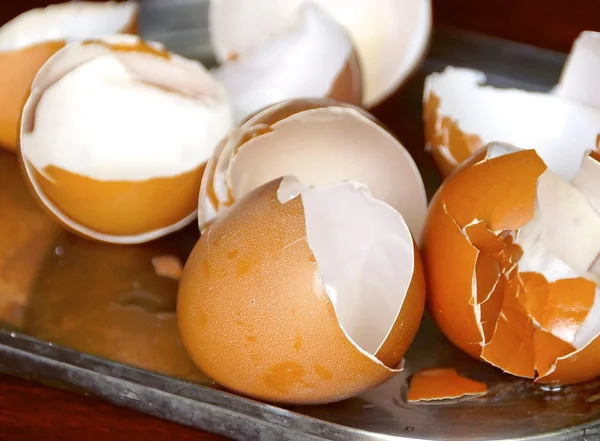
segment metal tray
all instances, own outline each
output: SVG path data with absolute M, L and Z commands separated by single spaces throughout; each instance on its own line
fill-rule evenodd
M 0 371 L 44 383 L 102 397 L 106 400 L 172 421 L 241 440 L 526 440 L 600 440 L 600 381 L 565 388 L 546 389 L 499 372 L 468 357 L 450 345 L 426 315 L 418 336 L 407 355 L 406 370 L 386 383 L 353 399 L 327 406 L 281 408 L 242 398 L 219 388 L 194 367 L 181 346 L 175 319 L 176 282 L 156 276 L 150 260 L 156 255 L 173 254 L 184 260 L 198 236 L 194 226 L 158 241 L 136 247 L 118 247 L 87 242 L 58 229 L 37 208 L 20 177 L 16 159 L 5 151 L 0 155 Z M 421 93 L 424 75 L 450 64 L 474 67 L 487 72 L 490 83 L 501 86 L 513 85 L 532 90 L 548 90 L 558 78 L 565 55 L 456 31 L 436 32 L 423 68 L 403 91 L 373 111 L 394 131 L 415 156 L 431 195 L 440 182 L 429 157 L 423 151 L 421 116 Z M 170 2 L 145 0 L 141 26 L 146 37 L 162 40 L 173 50 L 211 62 L 204 27 L 189 28 L 188 23 L 205 23 L 205 2 L 177 0 Z M 435 366 L 453 367 L 490 385 L 490 392 L 483 397 L 442 404 L 408 405 L 405 399 L 408 377 L 418 369 Z

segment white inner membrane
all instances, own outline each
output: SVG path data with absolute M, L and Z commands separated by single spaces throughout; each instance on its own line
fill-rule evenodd
M 535 149 L 551 170 L 555 171 L 568 180 L 572 179 L 579 170 L 581 158 L 585 151 L 594 147 L 600 126 L 600 110 L 565 100 L 556 95 L 530 92 L 514 89 L 501 89 L 482 85 L 487 79 L 482 72 L 462 68 L 448 67 L 441 73 L 435 73 L 427 77 L 424 92 L 425 100 L 431 91 L 440 98 L 439 114 L 454 119 L 463 132 L 480 135 L 484 144 L 492 142 L 505 142 L 524 148 Z
M 326 96 L 352 53 L 352 44 L 344 29 L 325 14 L 315 5 L 309 4 L 301 10 L 300 20 L 293 28 L 240 55 L 236 60 L 229 61 L 213 71 L 214 76 L 225 86 L 234 108 L 234 118 L 238 121 L 267 106 L 283 100 L 300 97 L 321 97 Z
M 566 99 L 577 101 L 596 108 L 600 108 L 600 83 L 597 74 L 600 70 L 600 33 L 591 31 L 583 31 L 575 41 L 566 63 L 561 74 L 559 82 L 553 91 L 556 95 Z
M 297 194 L 301 195 L 305 215 L 307 242 L 318 264 L 322 281 L 331 300 L 341 327 L 348 337 L 365 353 L 374 355 L 385 341 L 400 312 L 414 272 L 414 252 L 411 234 L 401 215 L 390 206 L 372 197 L 365 186 L 349 181 L 318 187 L 305 187 L 296 178 L 286 177 L 282 180 L 278 194 L 281 203 L 285 203 Z
M 272 131 L 256 137 L 245 143 L 231 161 L 228 171 L 228 181 L 234 197 L 238 199 L 260 185 L 285 175 L 296 175 L 300 181 L 309 185 L 324 185 L 346 180 L 359 182 L 367 186 L 375 198 L 385 202 L 401 213 L 416 239 L 419 239 L 426 210 L 426 197 L 423 182 L 414 162 L 408 152 L 385 130 L 353 109 L 347 108 L 328 107 L 298 113 L 271 126 Z
M 345 27 L 352 38 L 357 49 L 361 63 L 365 93 L 365 104 L 370 107 L 382 100 L 399 82 L 403 80 L 420 59 L 426 48 L 431 29 L 431 0 L 378 0 L 375 8 L 371 0 L 287 0 L 283 1 L 261 0 L 220 0 L 211 2 L 210 15 L 211 40 L 216 54 L 220 61 L 224 61 L 233 53 L 243 53 L 273 37 L 282 27 L 293 21 L 302 5 L 314 2 Z
M 73 1 L 30 10 L 18 16 L 4 25 L 0 29 L 0 51 L 6 51 L 20 49 L 40 42 L 61 40 L 72 41 L 101 37 L 122 31 L 130 23 L 137 13 L 139 8 L 138 4 L 132 1 L 122 2 L 107 2 Z
M 28 128 L 30 120 L 35 122 L 33 131 L 24 130 L 21 136 L 23 154 L 39 172 L 49 165 L 98 180 L 140 180 L 177 175 L 195 169 L 207 160 L 216 145 L 232 126 L 231 110 L 223 89 L 200 64 L 172 55 L 170 59 L 147 53 L 114 51 L 100 45 L 71 45 L 60 51 L 41 70 L 33 84 L 31 96 L 24 110 L 23 127 Z M 132 40 L 123 36 L 116 39 L 131 44 Z

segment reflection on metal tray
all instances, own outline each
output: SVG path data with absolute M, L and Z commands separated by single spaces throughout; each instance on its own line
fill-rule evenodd
M 600 438 L 600 395 L 600 381 L 550 391 L 501 373 L 468 357 L 450 345 L 426 315 L 419 334 L 408 353 L 405 371 L 390 381 L 357 397 L 334 405 L 283 409 L 242 398 L 220 389 L 193 366 L 182 347 L 176 327 L 175 312 L 176 281 L 156 276 L 151 261 L 154 256 L 169 254 L 184 260 L 198 237 L 195 226 L 155 242 L 135 247 L 118 247 L 88 242 L 62 231 L 52 224 L 29 196 L 20 175 L 15 157 L 0 151 L 0 328 L 0 370 L 57 386 L 99 395 L 113 402 L 163 418 L 241 440 L 379 440 L 454 440 L 529 439 L 565 441 Z M 413 152 L 431 194 L 440 183 L 429 157 L 423 153 L 420 100 L 424 74 L 450 63 L 478 68 L 488 73 L 490 82 L 502 86 L 514 85 L 537 90 L 547 90 L 555 83 L 564 59 L 563 55 L 505 42 L 454 32 L 437 33 L 423 69 L 402 92 L 374 111 Z M 491 386 L 485 397 L 467 399 L 449 404 L 406 404 L 407 378 L 418 369 L 435 366 L 452 367 Z M 146 0 L 143 21 L 148 35 L 165 41 L 171 49 L 209 59 L 203 31 L 176 30 L 178 21 L 173 18 L 169 28 L 152 27 L 152 20 L 164 13 L 158 0 Z M 173 4 L 182 7 L 170 17 L 187 17 L 185 7 L 202 14 L 203 1 L 175 0 Z M 203 35 L 203 39 L 191 41 L 180 36 Z

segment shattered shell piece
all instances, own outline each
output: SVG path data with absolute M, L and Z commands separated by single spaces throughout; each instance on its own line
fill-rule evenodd
M 266 42 L 275 35 L 291 25 L 305 5 L 313 3 L 320 7 L 347 30 L 356 47 L 363 76 L 364 104 L 368 109 L 380 103 L 394 92 L 415 71 L 422 59 L 428 46 L 432 25 L 431 0 L 379 0 L 375 9 L 370 0 L 319 0 L 315 1 L 301 0 L 254 0 L 250 2 L 245 0 L 210 0 L 209 25 L 212 47 L 218 61 L 222 63 Z
M 308 4 L 301 9 L 296 26 L 256 47 L 243 53 L 212 71 L 214 77 L 223 84 L 228 93 L 234 109 L 234 120 L 240 121 L 272 104 L 292 98 L 312 98 L 327 97 L 357 105 L 362 104 L 362 90 L 360 68 L 352 43 L 344 28 L 330 18 L 314 4 Z
M 0 146 L 10 150 L 16 150 L 19 120 L 22 106 L 26 99 L 32 82 L 39 69 L 52 55 L 71 41 L 84 39 L 97 38 L 117 33 L 137 34 L 137 24 L 139 9 L 138 3 L 133 1 L 119 2 L 108 1 L 104 3 L 81 1 L 57 4 L 30 10 L 18 16 L 0 27 L 0 90 L 2 94 L 2 106 L 0 106 Z
M 54 55 L 40 70 L 33 83 L 31 93 L 24 108 L 20 130 L 20 156 L 25 175 L 42 207 L 65 227 L 81 236 L 104 242 L 127 244 L 146 242 L 180 229 L 195 220 L 199 186 L 206 161 L 217 143 L 231 127 L 231 110 L 223 89 L 201 64 L 167 52 L 162 45 L 127 35 L 117 35 L 100 40 L 71 43 Z
M 179 280 L 182 272 L 183 266 L 179 258 L 173 255 L 160 255 L 152 258 L 152 264 L 154 268 L 155 272 L 158 276 L 170 278 L 175 280 Z
M 439 327 L 454 344 L 474 357 L 482 359 L 511 374 L 534 379 L 539 382 L 573 383 L 587 381 L 600 375 L 600 359 L 592 359 L 600 353 L 600 291 L 596 283 L 600 243 L 597 239 L 600 217 L 592 202 L 598 190 L 589 185 L 599 179 L 595 172 L 600 166 L 593 155 L 585 154 L 580 170 L 573 176 L 568 164 L 550 170 L 534 150 L 520 150 L 503 144 L 491 144 L 474 155 L 449 177 L 432 200 L 424 231 L 422 248 L 428 286 L 428 308 Z M 447 290 L 452 285 L 452 296 Z
M 309 185 L 327 184 L 347 180 L 359 182 L 367 186 L 375 197 L 385 202 L 402 214 L 416 239 L 420 237 L 423 222 L 426 212 L 426 196 L 423 181 L 411 156 L 401 144 L 366 112 L 356 107 L 330 100 L 316 99 L 312 100 L 298 99 L 277 104 L 257 114 L 238 129 L 233 130 L 220 144 L 209 161 L 200 187 L 198 220 L 201 231 L 220 213 L 254 188 L 284 175 L 294 175 L 303 183 Z
M 199 368 L 221 385 L 245 395 L 267 401 L 300 404 L 328 403 L 353 396 L 390 378 L 402 367 L 402 358 L 418 329 L 424 308 L 424 279 L 418 251 L 402 216 L 388 205 L 372 197 L 364 186 L 350 181 L 315 187 L 304 186 L 297 179 L 285 176 L 254 189 L 216 219 L 194 248 L 185 266 L 178 295 L 178 320 L 184 345 Z
M 570 53 L 564 66 L 558 83 L 553 90 L 553 94 L 562 98 L 579 102 L 586 105 L 596 108 L 600 108 L 600 83 L 597 78 L 597 72 L 600 71 L 600 33 L 591 31 L 583 31 L 574 42 Z
M 487 393 L 487 388 L 486 384 L 467 378 L 461 375 L 454 369 L 448 369 L 436 368 L 434 369 L 426 369 L 416 373 L 411 380 L 407 396 L 407 402 L 414 402 L 440 400 L 446 400 L 460 398 L 466 396 L 479 396 Z
M 501 89 L 485 85 L 486 78 L 484 73 L 464 68 L 448 67 L 442 72 L 429 75 L 426 79 L 423 98 L 426 148 L 430 151 L 441 174 L 446 177 L 460 164 L 468 159 L 472 153 L 490 142 L 501 142 L 535 150 L 550 168 L 563 170 L 563 177 L 570 180 L 578 171 L 581 158 L 585 151 L 594 147 L 600 124 L 600 109 L 594 109 L 579 103 L 566 100 L 557 95 L 512 89 Z M 565 155 L 565 148 L 570 151 Z

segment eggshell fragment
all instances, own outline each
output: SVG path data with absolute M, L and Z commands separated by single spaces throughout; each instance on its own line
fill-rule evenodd
M 295 26 L 228 61 L 212 72 L 214 76 L 223 84 L 228 92 L 234 108 L 234 118 L 239 121 L 272 104 L 294 98 L 330 97 L 340 101 L 360 105 L 362 101 L 362 90 L 360 69 L 351 40 L 343 27 L 331 19 L 317 5 L 309 4 L 302 8 Z
M 168 53 L 160 44 L 143 41 L 133 36 L 120 35 L 101 40 L 70 44 L 53 56 L 42 68 L 34 80 L 31 93 L 24 108 L 21 126 L 21 153 L 25 174 L 42 206 L 65 227 L 85 237 L 107 242 L 126 244 L 145 242 L 167 234 L 183 227 L 195 219 L 199 187 L 205 163 L 218 141 L 231 127 L 230 107 L 222 88 L 199 63 Z
M 600 108 L 600 83 L 597 79 L 597 73 L 600 69 L 600 33 L 591 31 L 583 31 L 574 42 L 570 53 L 564 66 L 558 83 L 553 91 L 554 94 L 565 99 L 576 101 L 595 108 Z
M 470 379 L 458 374 L 455 369 L 447 369 L 438 368 L 434 369 L 426 369 L 416 373 L 411 380 L 407 398 L 407 402 L 413 402 L 454 399 L 466 396 L 473 396 L 484 395 L 487 391 L 487 386 L 483 383 Z
M 328 403 L 353 396 L 392 377 L 401 366 L 402 357 L 416 333 L 424 309 L 424 282 L 417 249 L 402 216 L 388 205 L 372 197 L 364 186 L 350 181 L 309 188 L 294 178 L 286 176 L 267 183 L 251 191 L 215 220 L 196 245 L 185 266 L 178 295 L 178 320 L 184 345 L 199 368 L 220 384 L 239 393 L 266 401 L 302 404 Z
M 122 2 L 94 2 L 81 1 L 51 5 L 45 8 L 38 8 L 27 11 L 0 27 L 0 90 L 2 94 L 2 105 L 0 109 L 0 146 L 13 151 L 17 148 L 19 117 L 33 80 L 40 67 L 56 52 L 70 41 L 101 37 L 117 33 L 137 33 L 137 23 L 139 8 L 137 2 L 130 1 Z
M 474 155 L 447 179 L 432 201 L 424 232 L 423 253 L 429 288 L 428 307 L 437 323 L 450 340 L 466 352 L 498 367 L 508 373 L 542 382 L 571 383 L 586 381 L 600 375 L 600 362 L 592 358 L 600 353 L 600 290 L 598 286 L 597 262 L 600 255 L 600 212 L 592 205 L 598 190 L 593 187 L 600 166 L 593 155 L 585 153 L 580 168 L 573 173 L 570 163 L 558 161 L 561 152 L 554 152 L 555 163 L 547 165 L 534 150 L 519 150 L 503 144 L 491 144 Z M 450 296 L 447 286 L 453 286 Z M 563 156 L 572 154 L 562 151 Z
M 380 0 L 375 8 L 370 0 L 321 0 L 310 2 L 306 0 L 255 0 L 251 2 L 243 0 L 211 0 L 209 14 L 209 24 L 212 46 L 218 60 L 222 62 L 242 54 L 263 43 L 293 23 L 303 6 L 310 3 L 320 6 L 334 19 L 347 29 L 357 49 L 363 75 L 364 105 L 372 107 L 381 102 L 395 91 L 416 68 L 423 57 L 427 47 L 431 31 L 431 0 Z
M 490 142 L 501 142 L 536 150 L 550 168 L 564 170 L 564 176 L 570 179 L 577 173 L 583 153 L 594 145 L 600 125 L 600 110 L 564 99 L 557 95 L 531 92 L 515 89 L 500 89 L 485 85 L 486 76 L 481 72 L 463 68 L 447 67 L 443 72 L 430 74 L 426 79 L 423 98 L 424 106 L 425 137 L 427 145 L 442 175 L 447 176 L 460 164 L 469 158 L 471 154 Z
M 159 276 L 165 277 L 177 280 L 179 280 L 181 276 L 183 266 L 180 260 L 176 256 L 170 255 L 160 255 L 152 258 L 152 263 L 154 267 L 156 274 Z
M 365 184 L 377 199 L 384 201 L 403 215 L 415 238 L 419 238 L 426 209 L 426 195 L 420 174 L 411 156 L 398 141 L 367 113 L 355 107 L 329 100 L 303 100 L 297 99 L 277 104 L 261 112 L 233 131 L 223 140 L 210 159 L 201 185 L 199 201 L 199 225 L 202 230 L 220 213 L 250 191 L 267 182 L 285 175 L 293 175 L 306 185 L 318 185 L 350 180 Z

